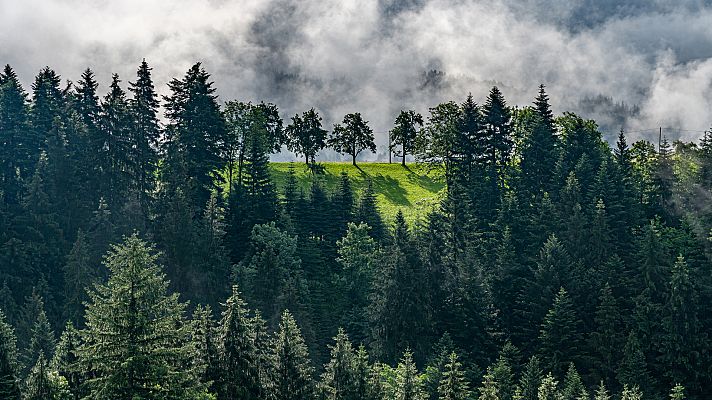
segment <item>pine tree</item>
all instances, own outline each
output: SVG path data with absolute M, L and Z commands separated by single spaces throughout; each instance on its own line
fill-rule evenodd
M 343 290 L 344 315 L 342 317 L 345 321 L 347 328 L 356 333 L 355 337 L 357 341 L 366 341 L 368 334 L 367 330 L 368 320 L 366 313 L 368 304 L 368 295 L 371 291 L 377 252 L 376 242 L 369 235 L 369 227 L 364 223 L 359 224 L 349 223 L 346 235 L 337 242 L 338 262 L 342 268 L 339 274 L 339 282 Z
M 439 399 L 444 400 L 466 400 L 470 398 L 469 382 L 467 380 L 464 375 L 461 364 L 456 353 L 453 352 L 448 355 L 448 360 L 444 367 L 438 388 Z
M 108 283 L 95 286 L 86 309 L 86 328 L 80 332 L 83 342 L 78 351 L 82 364 L 88 366 L 92 378 L 86 382 L 90 398 L 101 399 L 128 398 L 138 397 L 146 399 L 193 398 L 204 391 L 204 385 L 198 381 L 202 372 L 190 362 L 195 359 L 195 346 L 189 339 L 191 326 L 184 316 L 186 304 L 179 302 L 177 294 L 167 294 L 168 283 L 156 262 L 157 256 L 147 243 L 134 235 L 125 239 L 124 243 L 112 246 L 105 262 L 111 273 Z
M 410 350 L 406 350 L 401 359 L 396 370 L 395 383 L 395 400 L 421 400 L 423 397 L 423 393 L 421 385 L 418 378 L 418 371 L 414 361 L 413 360 L 413 355 Z
M 482 139 L 483 161 L 491 167 L 496 174 L 497 180 L 501 190 L 504 184 L 505 172 L 506 166 L 510 159 L 513 144 L 511 134 L 512 130 L 511 121 L 511 113 L 500 90 L 496 86 L 491 89 L 483 108 L 485 121 L 485 135 Z
M 489 370 L 484 376 L 483 380 L 482 385 L 479 389 L 480 393 L 479 400 L 498 400 L 500 399 L 499 395 L 498 384 Z
M 282 316 L 279 328 L 273 340 L 273 367 L 271 388 L 274 398 L 285 400 L 311 400 L 314 396 L 312 377 L 312 370 L 306 345 L 301 335 L 301 331 L 289 311 L 285 311 Z
M 227 299 L 220 324 L 218 337 L 219 345 L 220 373 L 220 399 L 253 399 L 258 397 L 260 380 L 258 365 L 259 360 L 254 340 L 254 333 L 245 303 L 241 298 L 237 286 L 233 286 L 232 295 Z
M 614 378 L 615 371 L 618 365 L 620 349 L 624 346 L 624 339 L 621 335 L 623 324 L 619 307 L 616 299 L 613 295 L 610 286 L 607 282 L 601 291 L 599 304 L 596 310 L 594 319 L 596 326 L 596 330 L 590 334 L 589 340 L 590 344 L 590 348 L 594 350 L 594 369 L 599 375 L 600 379 L 610 381 Z
M 306 165 L 314 164 L 317 153 L 326 146 L 327 131 L 322 128 L 322 119 L 313 108 L 301 114 L 303 116 L 295 115 L 292 119 L 292 123 L 286 127 L 287 143 L 287 148 L 296 154 L 304 156 Z
M 200 381 L 207 385 L 211 393 L 216 393 L 219 387 L 221 375 L 223 371 L 218 359 L 219 355 L 217 331 L 213 317 L 212 308 L 208 305 L 198 305 L 193 312 L 191 320 L 193 327 L 191 336 L 196 350 L 196 357 L 195 364 L 199 365 L 203 373 Z
M 0 398 L 11 400 L 20 400 L 20 392 L 18 382 L 18 363 L 17 356 L 16 339 L 13 328 L 6 322 L 4 313 L 0 310 Z
M 548 367 L 547 369 L 560 376 L 563 374 L 565 366 L 574 361 L 578 358 L 581 350 L 580 342 L 579 323 L 575 310 L 566 290 L 561 288 L 556 296 L 552 307 L 547 314 L 541 326 L 540 343 L 541 355 Z
M 406 158 L 408 154 L 412 154 L 419 127 L 423 127 L 423 120 L 422 115 L 412 110 L 404 111 L 402 110 L 396 118 L 394 127 L 389 133 L 390 142 L 389 145 L 389 151 L 394 151 L 398 145 L 401 149 L 400 152 L 396 152 L 396 156 L 402 157 L 401 165 L 406 166 Z
M 511 365 L 512 361 L 504 352 L 508 349 L 514 348 L 508 341 L 503 348 L 497 360 L 490 368 L 490 372 L 492 375 L 493 379 L 497 384 L 499 400 L 512 400 L 513 398 L 515 385 L 514 378 L 514 372 Z
M 352 156 L 352 165 L 356 166 L 356 158 L 362 151 L 366 150 L 375 153 L 376 149 L 373 132 L 368 125 L 368 121 L 363 120 L 360 113 L 352 113 L 345 116 L 343 120 L 343 124 L 335 124 L 331 137 L 329 138 L 328 145 L 333 148 L 336 152 Z

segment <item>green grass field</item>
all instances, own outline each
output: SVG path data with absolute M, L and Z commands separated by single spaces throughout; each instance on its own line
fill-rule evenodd
M 293 167 L 300 186 L 307 194 L 313 179 L 320 179 L 327 191 L 331 192 L 338 184 L 341 172 L 345 171 L 349 176 L 357 198 L 366 186 L 369 178 L 372 182 L 377 196 L 379 209 L 387 221 L 392 220 L 398 210 L 402 210 L 407 220 L 411 222 L 423 217 L 436 205 L 442 194 L 444 183 L 440 176 L 434 172 L 429 172 L 415 164 L 409 164 L 405 167 L 397 163 L 360 163 L 355 168 L 351 163 L 331 162 L 318 163 L 323 169 L 323 173 L 313 174 L 303 163 L 295 162 L 270 162 L 273 178 L 281 194 L 289 169 Z

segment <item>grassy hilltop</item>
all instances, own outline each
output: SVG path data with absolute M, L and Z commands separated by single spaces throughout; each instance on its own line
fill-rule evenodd
M 349 176 L 357 197 L 367 185 L 368 178 L 372 181 L 375 192 L 377 196 L 379 209 L 387 221 L 392 219 L 400 208 L 408 221 L 411 222 L 425 216 L 436 204 L 444 187 L 444 182 L 436 172 L 429 172 L 415 164 L 409 164 L 404 168 L 400 163 L 359 163 L 357 167 L 347 162 L 321 162 L 318 167 L 323 168 L 323 173 L 313 175 L 303 162 L 270 162 L 272 175 L 281 195 L 289 169 L 293 167 L 300 186 L 307 194 L 313 179 L 320 179 L 328 192 L 332 191 L 338 184 L 342 171 L 346 172 Z

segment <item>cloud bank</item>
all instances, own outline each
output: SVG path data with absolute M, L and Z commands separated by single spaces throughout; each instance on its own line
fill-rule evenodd
M 360 111 L 371 123 L 381 145 L 399 110 L 412 108 L 427 114 L 427 108 L 447 99 L 461 101 L 470 92 L 481 102 L 492 85 L 499 85 L 510 104 L 530 105 L 540 83 L 546 84 L 556 112 L 570 110 L 600 121 L 606 137 L 613 137 L 618 129 L 624 128 L 637 138 L 655 138 L 652 129 L 662 125 L 670 138 L 696 139 L 712 123 L 712 5 L 710 1 L 678 0 L 635 0 L 624 2 L 609 0 L 341 0 L 22 0 L 0 0 L 0 63 L 12 64 L 28 88 L 36 72 L 46 64 L 54 68 L 66 79 L 77 80 L 83 68 L 92 67 L 104 89 L 114 71 L 125 80 L 132 80 L 138 63 L 145 57 L 153 69 L 157 86 L 163 91 L 169 78 L 182 76 L 191 64 L 200 60 L 213 76 L 222 100 L 232 99 L 275 102 L 286 118 L 313 106 L 321 112 L 328 127 L 349 112 Z

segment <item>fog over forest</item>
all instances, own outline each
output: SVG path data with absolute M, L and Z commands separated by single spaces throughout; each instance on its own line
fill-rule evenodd
M 78 73 L 88 66 L 97 71 L 101 94 L 106 91 L 113 71 L 128 79 L 143 57 L 152 65 L 158 90 L 165 95 L 168 79 L 182 74 L 194 61 L 201 61 L 214 78 L 221 98 L 276 102 L 285 118 L 313 106 L 320 111 L 328 128 L 346 113 L 360 111 L 372 124 L 379 147 L 385 144 L 387 132 L 399 110 L 413 108 L 423 113 L 440 101 L 464 98 L 469 91 L 481 102 L 492 85 L 497 83 L 511 104 L 529 105 L 539 83 L 546 85 L 557 112 L 574 111 L 601 124 L 606 139 L 612 142 L 621 127 L 637 138 L 656 139 L 656 128 L 663 125 L 669 138 L 698 139 L 711 122 L 706 112 L 712 108 L 712 7 L 709 1 L 681 0 L 634 1 L 554 0 L 522 0 L 470 1 L 420 0 L 341 1 L 229 0 L 84 1 L 4 0 L 0 2 L 0 59 L 14 67 L 26 88 L 39 69 L 49 64 L 65 79 L 78 81 Z

